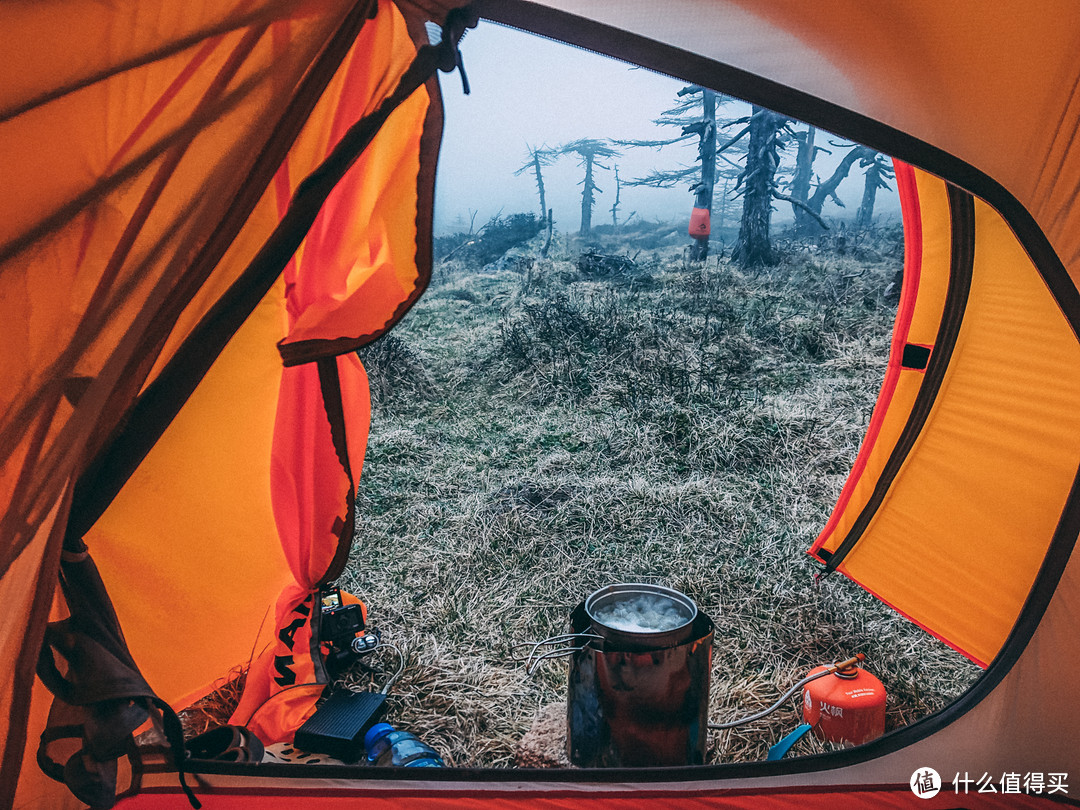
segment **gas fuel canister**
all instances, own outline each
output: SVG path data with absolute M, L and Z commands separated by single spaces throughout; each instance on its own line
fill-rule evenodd
M 875 676 L 860 667 L 853 666 L 808 682 L 803 689 L 803 722 L 810 724 L 816 737 L 829 742 L 858 745 L 884 734 L 886 694 L 885 688 Z M 823 666 L 809 671 L 811 675 L 828 669 Z

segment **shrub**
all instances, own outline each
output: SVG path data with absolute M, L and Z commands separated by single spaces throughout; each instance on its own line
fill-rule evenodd
M 436 257 L 444 260 L 451 257 L 461 260 L 466 260 L 478 266 L 486 265 L 504 256 L 509 250 L 522 245 L 537 236 L 544 227 L 546 223 L 531 213 L 520 213 L 493 218 L 475 234 L 459 234 L 436 238 L 434 243 Z
M 398 334 L 392 333 L 385 335 L 374 343 L 359 349 L 358 354 L 367 372 L 373 405 L 384 406 L 394 399 L 414 398 L 425 399 L 432 393 L 433 384 L 422 357 Z

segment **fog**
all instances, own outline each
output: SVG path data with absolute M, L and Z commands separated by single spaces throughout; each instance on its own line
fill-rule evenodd
M 446 120 L 437 183 L 435 218 L 436 234 L 470 229 L 470 219 L 477 228 L 494 216 L 540 211 L 535 179 L 532 170 L 514 175 L 529 159 L 528 147 L 556 147 L 579 138 L 630 140 L 669 138 L 679 135 L 677 128 L 655 125 L 654 120 L 677 103 L 677 92 L 688 83 L 556 42 L 484 21 L 460 43 L 472 94 L 464 96 L 458 74 L 440 74 Z M 625 182 L 658 169 L 671 169 L 695 163 L 697 147 L 696 140 L 662 149 L 621 147 L 622 156 L 602 162 L 618 171 L 623 184 L 618 212 L 621 223 L 631 216 L 652 221 L 687 221 L 694 201 L 687 181 L 671 189 L 625 186 Z M 564 155 L 544 171 L 547 202 L 559 231 L 576 231 L 580 223 L 582 173 L 575 155 Z M 854 215 L 862 193 L 862 171 L 856 166 L 839 189 L 847 211 L 830 202 L 825 205 L 823 216 Z M 596 183 L 603 192 L 597 196 L 592 219 L 594 225 L 610 224 L 615 192 L 613 171 L 596 171 Z M 733 99 L 717 111 L 718 118 L 734 118 L 749 114 L 749 105 Z M 833 156 L 819 155 L 814 171 L 827 177 L 844 153 L 834 149 Z M 881 191 L 875 216 L 886 216 L 899 210 L 894 194 Z M 779 225 L 792 219 L 791 205 L 777 202 L 773 222 Z M 728 225 L 736 224 L 741 204 L 730 205 Z M 783 158 L 785 166 L 794 163 L 793 146 Z M 816 143 L 829 147 L 824 133 L 819 133 Z M 738 131 L 721 129 L 720 137 Z

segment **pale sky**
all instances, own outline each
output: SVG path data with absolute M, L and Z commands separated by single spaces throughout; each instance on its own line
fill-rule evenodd
M 435 216 L 436 233 L 455 231 L 476 211 L 476 228 L 498 213 L 540 212 L 533 173 L 513 174 L 528 158 L 527 145 L 554 147 L 579 138 L 652 139 L 674 137 L 676 128 L 655 126 L 653 120 L 676 103 L 676 93 L 687 83 L 483 20 L 462 40 L 461 49 L 472 92 L 465 97 L 458 74 L 440 74 L 446 117 L 437 188 Z M 671 190 L 623 186 L 619 210 L 620 222 L 636 210 L 637 217 L 653 221 L 688 220 L 694 201 L 686 183 Z M 553 208 L 557 229 L 576 232 L 580 221 L 582 171 L 574 156 L 565 156 L 544 172 L 548 206 Z M 623 180 L 695 161 L 697 143 L 667 147 L 662 151 L 644 148 L 623 149 L 623 156 L 613 159 Z M 610 224 L 615 188 L 612 172 L 599 171 L 596 178 L 601 191 L 593 210 L 593 224 Z M 856 168 L 840 188 L 852 216 L 862 194 L 862 172 Z M 746 114 L 748 105 L 733 101 L 717 115 L 734 118 Z M 774 223 L 791 219 L 789 204 L 777 203 Z M 832 171 L 825 155 L 814 166 L 820 172 Z M 878 192 L 882 213 L 890 203 L 887 192 Z M 841 211 L 828 203 L 824 215 Z

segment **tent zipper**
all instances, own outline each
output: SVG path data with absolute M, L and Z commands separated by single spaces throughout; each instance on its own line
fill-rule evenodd
M 930 356 L 924 380 L 900 437 L 883 469 L 871 496 L 841 544 L 831 553 L 822 548 L 818 554 L 827 564 L 817 575 L 819 579 L 835 571 L 862 538 L 885 498 L 926 424 L 947 371 L 960 331 L 970 291 L 974 265 L 975 231 L 974 197 L 950 183 L 947 187 L 951 224 L 951 252 L 948 288 L 933 352 Z

